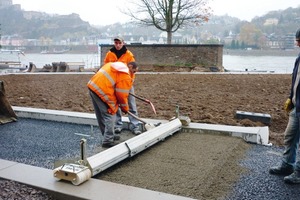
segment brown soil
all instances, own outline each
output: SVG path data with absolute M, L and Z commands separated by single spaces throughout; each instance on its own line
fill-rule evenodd
M 282 145 L 283 135 L 287 121 L 287 116 L 282 107 L 289 93 L 291 79 L 290 75 L 278 75 L 274 74 L 256 75 L 246 74 L 242 75 L 222 74 L 138 74 L 135 83 L 135 93 L 148 99 L 155 105 L 157 115 L 153 114 L 149 105 L 137 100 L 139 116 L 143 118 L 164 119 L 169 119 L 175 116 L 175 111 L 177 104 L 180 109 L 180 115 L 189 116 L 192 122 L 244 126 L 265 126 L 265 124 L 246 119 L 240 120 L 235 118 L 236 110 L 271 114 L 270 135 L 270 142 L 277 145 Z M 225 136 L 215 136 L 203 134 L 187 133 L 176 133 L 175 135 L 152 147 L 150 149 L 111 168 L 98 176 L 101 180 L 105 180 L 148 189 L 200 199 L 219 199 L 225 195 L 233 184 L 245 170 L 240 167 L 239 162 L 249 147 L 242 139 Z M 6 96 L 11 105 L 29 107 L 84 112 L 94 112 L 86 85 L 91 75 L 62 75 L 10 75 L 0 76 L 0 80 L 5 80 Z

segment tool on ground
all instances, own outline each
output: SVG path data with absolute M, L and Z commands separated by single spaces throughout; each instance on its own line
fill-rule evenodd
M 8 101 L 5 94 L 4 82 L 2 81 L 0 81 L 0 124 L 5 124 L 5 123 L 17 121 L 17 117 L 18 118 Z
M 62 180 L 71 181 L 73 185 L 79 185 L 84 182 L 91 178 L 92 173 L 90 169 L 87 165 L 88 163 L 86 157 L 86 139 L 81 139 L 80 144 L 81 155 L 81 159 L 75 163 L 66 163 L 61 166 L 54 169 L 53 174 L 54 172 L 54 177 L 60 180 Z
M 132 113 L 128 111 L 127 113 L 131 116 L 138 120 L 138 121 L 142 122 L 144 126 L 147 131 L 156 127 L 160 125 L 161 123 L 154 124 L 150 123 L 148 123 L 144 120 L 140 118 Z
M 183 126 L 188 126 L 190 124 L 191 120 L 188 116 L 183 116 L 179 114 L 179 107 L 177 104 L 175 112 L 176 114 L 176 118 L 178 118 L 181 122 Z
M 146 103 L 150 104 L 151 107 L 154 113 L 156 114 L 156 111 L 154 106 L 150 100 L 149 102 L 149 100 L 136 95 L 132 93 L 129 93 L 129 94 L 142 101 Z

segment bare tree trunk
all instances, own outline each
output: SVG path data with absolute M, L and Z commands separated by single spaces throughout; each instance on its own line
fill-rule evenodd
M 170 31 L 168 32 L 167 33 L 167 44 L 172 44 L 172 32 Z

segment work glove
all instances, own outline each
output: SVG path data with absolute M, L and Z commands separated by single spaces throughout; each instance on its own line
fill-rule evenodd
M 128 111 L 121 109 L 124 114 L 127 114 L 128 112 Z
M 293 108 L 294 107 L 292 102 L 290 98 L 288 98 L 285 103 L 284 105 L 284 109 L 288 114 Z

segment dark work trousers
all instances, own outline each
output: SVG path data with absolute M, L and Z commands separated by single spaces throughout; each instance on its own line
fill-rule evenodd
M 135 97 L 131 95 L 128 96 L 129 111 L 135 115 L 138 116 L 138 113 L 136 105 Z M 139 121 L 135 118 L 130 115 L 128 115 L 129 121 L 130 121 L 129 130 L 133 131 L 135 130 L 139 130 Z M 116 115 L 116 122 L 115 127 L 117 128 L 121 128 L 121 130 L 123 126 L 122 117 L 122 112 L 120 108 L 119 108 Z M 134 94 L 134 87 L 132 86 L 130 90 L 130 93 Z
M 95 113 L 100 130 L 102 135 L 103 135 L 103 139 L 102 143 L 109 143 L 114 141 L 114 127 L 116 116 L 109 113 L 108 112 L 108 105 L 104 102 L 103 102 L 101 98 L 93 92 L 91 91 L 89 91 L 92 101 L 94 107 Z

